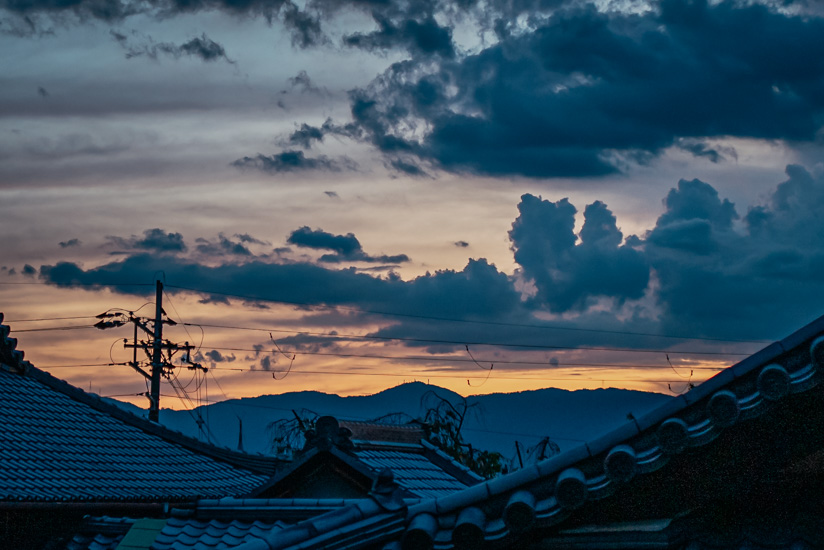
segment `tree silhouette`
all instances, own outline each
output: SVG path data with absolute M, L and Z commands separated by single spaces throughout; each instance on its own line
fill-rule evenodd
M 464 397 L 456 404 L 430 390 L 422 396 L 421 403 L 426 412 L 422 422 L 428 441 L 435 445 L 457 461 L 485 478 L 491 478 L 502 472 L 503 458 L 500 453 L 474 449 L 471 444 L 465 442 L 461 431 L 468 413 L 477 411 L 476 404 L 469 405 Z

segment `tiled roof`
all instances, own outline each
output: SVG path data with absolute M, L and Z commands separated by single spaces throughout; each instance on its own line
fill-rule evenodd
M 684 450 L 704 447 L 720 436 L 741 434 L 740 444 L 760 444 L 748 421 L 756 419 L 781 423 L 774 432 L 797 428 L 801 438 L 816 434 L 813 446 L 823 442 L 817 422 L 824 417 L 824 400 L 815 389 L 824 378 L 824 316 L 784 339 L 776 342 L 641 418 L 634 420 L 584 445 L 518 471 L 439 498 L 427 499 L 400 510 L 389 510 L 367 502 L 312 519 L 312 528 L 298 525 L 267 539 L 265 546 L 240 546 L 237 550 L 278 550 L 325 547 L 352 549 L 369 547 L 442 549 L 514 546 L 526 532 L 536 529 L 547 535 L 576 518 L 576 514 L 591 509 L 585 505 L 630 495 L 638 487 L 660 492 L 666 487 L 644 482 L 653 478 L 667 485 L 667 463 L 692 466 L 701 461 L 701 453 L 693 451 L 682 459 Z M 816 408 L 816 414 L 806 408 L 812 402 Z
M 480 482 L 482 478 L 442 453 L 438 453 L 432 445 L 427 445 L 425 441 L 406 448 L 397 446 L 384 448 L 374 445 L 356 448 L 354 455 L 376 473 L 385 468 L 391 468 L 396 483 L 414 495 L 425 498 L 444 496 Z
M 420 424 L 416 423 L 398 425 L 373 422 L 345 420 L 340 420 L 340 426 L 349 429 L 352 433 L 351 438 L 357 445 L 357 442 L 374 442 L 416 444 L 425 438 L 425 432 L 423 428 Z
M 207 445 L 134 416 L 33 367 L 16 349 L 16 340 L 8 338 L 9 328 L 0 324 L 0 435 L 0 501 L 166 501 L 242 494 L 264 482 L 268 476 L 239 465 L 264 468 L 272 459 L 258 459 Z
M 431 498 L 446 495 L 481 482 L 484 478 L 476 474 L 422 438 L 426 433 L 417 425 L 390 425 L 345 421 L 339 424 L 337 419 L 328 415 L 318 420 L 323 433 L 314 435 L 293 463 L 276 474 L 264 485 L 259 487 L 249 495 L 254 497 L 333 496 L 351 497 L 355 494 L 366 495 L 384 470 L 391 470 L 393 482 L 398 485 L 405 497 Z M 329 484 L 322 484 L 320 490 L 324 495 L 317 495 L 315 486 L 309 492 L 304 479 L 315 478 L 320 471 L 330 471 L 339 468 L 335 476 L 345 481 L 351 492 L 330 494 Z M 351 440 L 353 424 L 360 437 L 371 436 L 373 440 Z
M 134 518 L 119 518 L 103 516 L 101 517 L 88 517 L 84 519 L 79 530 L 67 544 L 64 550 L 115 550 L 134 523 Z
M 273 532 L 281 530 L 286 524 L 279 521 L 264 521 L 258 520 L 250 522 L 235 520 L 229 522 L 218 520 L 202 521 L 194 519 L 180 518 L 169 518 L 164 527 L 151 546 L 152 550 L 222 550 L 236 547 L 241 544 L 256 541 L 262 541 Z

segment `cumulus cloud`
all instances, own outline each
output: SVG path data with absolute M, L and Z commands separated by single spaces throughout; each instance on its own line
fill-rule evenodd
M 168 247 L 169 235 L 161 230 L 148 230 L 142 239 L 131 237 L 131 252 L 122 260 L 87 269 L 69 261 L 40 267 L 40 279 L 59 286 L 81 283 L 86 290 L 102 284 L 128 294 L 145 291 L 125 284 L 150 278 L 161 269 L 174 284 L 201 289 L 207 299 L 242 288 L 247 300 L 355 307 L 347 325 L 376 320 L 368 311 L 397 312 L 401 318 L 379 316 L 385 324 L 374 335 L 419 339 L 405 344 L 436 350 L 428 341 L 531 343 L 542 337 L 535 327 L 549 320 L 550 325 L 615 331 L 610 333 L 567 332 L 552 336 L 552 344 L 568 345 L 603 344 L 632 347 L 648 346 L 650 341 L 624 331 L 736 338 L 775 338 L 819 316 L 824 307 L 820 289 L 824 263 L 824 217 L 824 173 L 788 165 L 786 180 L 778 185 L 765 204 L 738 208 L 710 184 L 699 180 L 681 180 L 663 199 L 664 210 L 648 233 L 625 237 L 608 205 L 596 200 L 580 212 L 568 199 L 550 200 L 523 194 L 509 236 L 518 270 L 510 275 L 483 259 L 471 259 L 462 270 L 442 270 L 405 280 L 393 272 L 382 276 L 353 269 L 335 269 L 311 262 L 280 261 L 279 256 L 265 257 L 229 253 L 230 245 L 244 243 L 221 236 L 219 262 L 208 265 L 178 255 L 158 256 L 153 247 Z M 384 260 L 366 254 L 354 234 L 339 235 L 303 226 L 290 234 L 288 243 L 296 247 L 329 252 L 328 256 L 348 261 Z M 477 324 L 434 322 L 432 318 L 475 320 Z M 584 216 L 580 231 L 575 232 L 577 215 Z M 458 345 L 443 343 L 439 349 L 458 349 Z M 500 322 L 517 324 L 509 328 L 492 324 Z M 138 241 L 146 241 L 144 250 L 137 247 Z
M 659 283 L 658 298 L 665 312 L 662 321 L 669 329 L 682 331 L 700 330 L 705 333 L 742 334 L 758 330 L 765 332 L 770 324 L 783 326 L 787 330 L 804 323 L 820 313 L 823 304 L 815 297 L 824 261 L 824 244 L 818 236 L 824 231 L 824 222 L 815 212 L 824 206 L 824 178 L 821 173 L 813 175 L 801 166 L 787 166 L 788 179 L 777 187 L 767 204 L 751 207 L 743 218 L 742 227 L 736 228 L 733 223 L 738 217 L 735 207 L 726 199 L 722 200 L 710 185 L 696 180 L 682 181 L 665 199 L 666 210 L 647 237 L 646 253 Z
M 523 276 L 533 282 L 537 290 L 534 301 L 556 312 L 586 309 L 598 297 L 614 298 L 619 304 L 626 300 L 642 298 L 649 281 L 649 267 L 642 253 L 623 243 L 623 235 L 616 225 L 616 218 L 603 202 L 597 201 L 587 206 L 584 212 L 584 224 L 577 237 L 574 232 L 576 208 L 565 198 L 555 203 L 527 194 L 522 196 L 518 209 L 520 214 L 509 233 L 516 262 L 521 266 Z
M 329 263 L 340 263 L 345 261 L 375 263 L 387 263 L 396 264 L 410 261 L 406 254 L 372 256 L 363 251 L 361 244 L 352 232 L 345 235 L 335 235 L 319 229 L 313 230 L 306 225 L 292 232 L 288 238 L 287 243 L 301 247 L 319 250 L 331 250 L 334 254 L 324 254 L 318 259 L 322 262 Z
M 508 282 L 508 278 L 485 261 L 473 261 L 462 271 L 444 270 L 405 282 L 395 275 L 380 277 L 360 273 L 353 269 L 328 269 L 309 263 L 280 264 L 254 260 L 243 263 L 224 263 L 211 267 L 182 257 L 161 257 L 143 253 L 129 256 L 120 261 L 85 270 L 71 261 L 41 266 L 41 276 L 46 282 L 60 286 L 82 283 L 84 288 L 112 284 L 117 291 L 132 294 L 143 291 L 127 284 L 142 277 L 148 280 L 159 270 L 163 270 L 168 281 L 176 281 L 217 293 L 236 293 L 239 287 L 251 299 L 269 300 L 303 304 L 354 305 L 368 309 L 418 314 L 460 314 L 459 308 L 465 308 L 468 314 L 491 314 L 502 307 L 511 308 L 517 301 L 517 294 Z M 463 288 L 465 280 L 475 283 L 471 288 Z M 479 291 L 486 287 L 486 294 Z

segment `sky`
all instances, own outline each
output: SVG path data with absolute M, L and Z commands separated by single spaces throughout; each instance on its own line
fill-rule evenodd
M 824 11 L 815 1 L 596 0 L 0 0 L 0 228 L 0 309 L 29 361 L 77 386 L 146 406 L 144 378 L 129 368 L 131 327 L 97 331 L 94 316 L 107 311 L 153 316 L 154 280 L 165 282 L 164 309 L 176 322 L 163 336 L 193 345 L 208 374 L 179 368 L 164 385 L 163 407 L 191 407 L 180 391 L 208 401 L 308 389 L 360 396 L 415 379 L 446 387 L 463 395 L 553 387 L 570 389 L 620 387 L 676 394 L 824 314 L 824 131 Z

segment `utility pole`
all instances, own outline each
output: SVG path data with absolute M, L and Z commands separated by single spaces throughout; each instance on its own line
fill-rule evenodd
M 161 281 L 157 279 L 156 288 L 155 313 L 153 347 L 151 367 L 151 379 L 149 420 L 155 422 L 159 422 L 160 377 L 163 369 L 162 356 L 162 342 L 163 314 L 162 303 L 163 285 Z
M 150 401 L 149 421 L 159 422 L 161 376 L 169 379 L 176 365 L 172 364 L 173 356 L 180 351 L 186 352 L 183 359 L 188 369 L 208 371 L 202 365 L 192 362 L 190 354 L 194 347 L 187 342 L 183 345 L 175 344 L 168 340 L 163 341 L 163 325 L 175 326 L 177 323 L 166 315 L 162 307 L 163 283 L 158 279 L 156 283 L 155 314 L 154 319 L 138 317 L 130 311 L 126 319 L 124 313 L 103 313 L 96 317 L 103 319 L 94 326 L 100 329 L 119 327 L 130 321 L 134 326 L 134 338 L 132 344 L 124 339 L 124 347 L 134 349 L 133 358 L 129 365 L 150 382 L 150 391 L 145 394 Z M 143 369 L 137 359 L 137 349 L 143 349 L 149 361 L 150 373 Z M 151 340 L 142 341 L 138 340 L 138 329 L 147 334 Z

